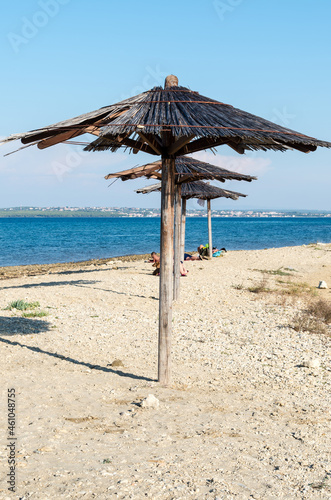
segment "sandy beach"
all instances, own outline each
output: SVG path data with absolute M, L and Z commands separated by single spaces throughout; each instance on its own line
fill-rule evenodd
M 313 244 L 306 246 L 249 251 L 227 252 L 223 257 L 187 263 L 188 275 L 181 278 L 181 298 L 173 307 L 172 385 L 164 388 L 157 383 L 158 277 L 152 275 L 153 268 L 144 260 L 105 260 L 82 264 L 1 269 L 0 294 L 1 402 L 1 499 L 167 499 L 331 499 L 330 449 L 331 365 L 330 361 L 331 325 L 308 314 L 306 309 L 318 301 L 331 303 L 331 289 L 317 289 L 322 279 L 331 287 L 331 245 Z M 15 388 L 15 450 L 16 456 L 15 493 L 8 490 L 8 428 L 7 392 Z M 40 305 L 25 311 L 5 308 L 16 300 Z

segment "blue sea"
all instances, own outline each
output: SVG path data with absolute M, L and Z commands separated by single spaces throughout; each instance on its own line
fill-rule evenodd
M 1 218 L 0 223 L 0 266 L 6 266 L 80 261 L 99 258 L 111 258 L 124 255 L 149 253 L 153 251 L 158 252 L 160 247 L 160 218 Z M 212 218 L 213 246 L 224 247 L 228 250 L 255 249 L 300 245 L 318 242 L 331 243 L 331 218 L 236 218 Z M 196 250 L 197 246 L 208 242 L 207 218 L 187 218 L 186 231 L 186 251 Z

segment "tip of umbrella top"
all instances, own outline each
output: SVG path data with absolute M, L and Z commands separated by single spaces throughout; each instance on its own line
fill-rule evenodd
M 178 77 L 174 75 L 168 75 L 165 80 L 165 84 L 164 87 L 167 88 L 175 86 L 176 88 L 178 85 Z

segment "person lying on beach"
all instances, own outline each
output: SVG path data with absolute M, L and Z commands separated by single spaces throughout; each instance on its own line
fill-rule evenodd
M 209 255 L 209 244 L 206 244 L 204 247 L 202 244 L 198 247 L 198 251 L 199 255 L 203 258 L 207 258 Z M 213 247 L 212 252 L 212 254 L 219 252 L 227 252 L 227 250 L 225 248 L 219 249 L 215 247 Z
M 160 275 L 160 256 L 157 255 L 156 252 L 151 252 L 151 257 L 148 261 L 152 263 L 152 266 L 156 268 L 153 272 L 153 275 Z M 180 270 L 181 276 L 186 276 L 188 272 L 184 266 L 183 262 L 181 260 L 180 265 Z
M 195 260 L 202 260 L 202 258 L 199 254 L 197 255 L 192 255 L 188 253 L 184 253 L 184 261 Z

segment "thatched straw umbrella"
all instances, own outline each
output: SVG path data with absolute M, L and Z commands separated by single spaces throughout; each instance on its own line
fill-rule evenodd
M 227 180 L 234 180 L 250 182 L 257 179 L 256 177 L 225 169 L 221 167 L 212 165 L 206 162 L 187 156 L 177 156 L 175 164 L 175 184 L 181 184 L 204 179 L 207 180 L 217 180 L 224 183 Z M 119 172 L 107 174 L 104 179 L 119 178 L 123 181 L 134 179 L 142 177 L 157 179 L 162 180 L 162 160 L 157 160 L 157 161 Z
M 248 150 L 272 150 L 285 151 L 292 148 L 304 152 L 315 151 L 318 146 L 331 147 L 329 142 L 318 140 L 283 127 L 215 100 L 202 96 L 187 88 L 178 86 L 178 78 L 171 75 L 166 78 L 165 88 L 157 87 L 119 103 L 43 128 L 26 133 L 10 136 L 7 140 L 20 139 L 24 145 L 36 144 L 41 149 L 63 142 L 86 133 L 98 135 L 98 139 L 87 147 L 88 151 L 108 150 L 115 151 L 122 147 L 129 148 L 135 153 L 142 151 L 162 157 L 161 232 L 161 264 L 159 313 L 159 351 L 158 378 L 161 383 L 166 384 L 170 381 L 170 360 L 172 325 L 172 276 L 173 254 L 173 224 L 175 157 L 225 144 L 241 154 Z
M 186 213 L 186 201 L 189 199 L 196 198 L 202 200 L 207 200 L 208 233 L 209 257 L 212 257 L 212 235 L 211 212 L 211 200 L 222 197 L 234 200 L 238 200 L 239 197 L 246 197 L 247 195 L 233 191 L 225 190 L 201 181 L 195 181 L 182 184 L 181 189 L 181 212 L 176 204 L 175 211 L 179 215 L 174 219 L 180 219 L 180 259 L 184 261 L 185 237 Z M 137 193 L 148 194 L 157 191 L 161 191 L 161 182 L 147 187 L 136 190 Z M 179 288 L 175 275 L 174 284 L 174 298 L 179 299 Z

